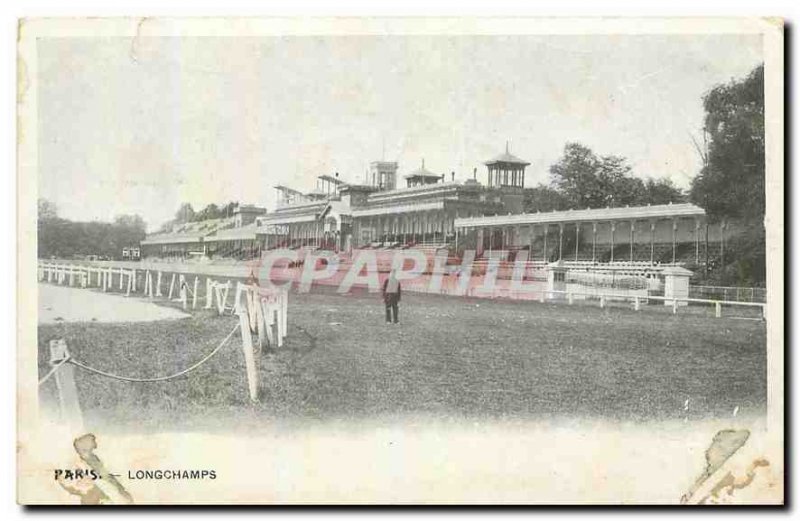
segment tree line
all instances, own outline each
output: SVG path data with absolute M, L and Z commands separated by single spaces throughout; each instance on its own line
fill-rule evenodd
M 137 247 L 146 235 L 146 223 L 139 215 L 119 215 L 111 222 L 91 221 L 87 222 L 74 221 L 58 217 L 56 205 L 45 199 L 39 199 L 38 204 L 38 220 L 37 224 L 38 254 L 39 258 L 72 258 L 93 255 L 111 259 L 121 258 L 122 249 L 126 247 Z
M 587 147 L 579 143 L 566 143 L 562 157 L 549 168 L 550 184 L 542 184 L 525 190 L 525 211 L 529 212 L 645 205 L 650 204 L 662 204 L 686 202 L 686 195 L 668 179 L 639 178 L 633 176 L 631 167 L 623 157 L 610 155 L 599 156 Z
M 214 203 L 209 204 L 199 211 L 195 211 L 193 207 L 190 203 L 185 203 L 181 204 L 173 219 L 165 223 L 161 226 L 160 231 L 165 232 L 170 230 L 177 225 L 193 222 L 197 222 L 212 219 L 231 217 L 240 204 L 238 201 L 232 201 L 225 204 L 218 205 Z

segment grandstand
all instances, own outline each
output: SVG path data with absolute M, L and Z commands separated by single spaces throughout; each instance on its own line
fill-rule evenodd
M 474 250 L 479 266 L 502 250 L 508 262 L 526 256 L 528 262 L 543 265 L 554 261 L 664 265 L 704 266 L 708 247 L 714 253 L 731 229 L 707 225 L 704 210 L 692 204 L 676 204 L 522 213 L 525 170 L 529 163 L 511 154 L 506 146 L 506 151 L 486 162 L 487 177 L 485 186 L 477 180 L 477 171 L 464 182 L 456 182 L 454 173 L 430 171 L 423 160 L 420 167 L 403 176 L 406 186 L 398 187 L 398 162 L 374 161 L 362 182 L 348 182 L 336 175 L 320 175 L 314 190 L 307 193 L 282 185 L 275 187 L 280 197 L 275 210 L 267 214 L 263 208 L 242 205 L 232 217 L 177 225 L 168 231 L 148 236 L 141 244 L 143 257 L 151 259 L 190 260 L 244 260 L 260 258 L 266 251 L 281 248 L 309 251 L 324 250 L 351 256 L 362 250 L 385 250 L 389 252 L 410 248 L 420 250 L 431 259 L 439 252 L 447 251 L 449 265 L 458 262 L 467 250 Z

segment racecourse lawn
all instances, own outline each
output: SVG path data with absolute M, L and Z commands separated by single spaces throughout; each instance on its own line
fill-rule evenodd
M 410 415 L 454 420 L 584 418 L 638 421 L 672 419 L 692 420 L 731 414 L 761 415 L 766 409 L 766 325 L 758 320 L 712 317 L 708 312 L 682 311 L 674 316 L 662 306 L 647 306 L 643 311 L 595 306 L 478 300 L 405 293 L 401 302 L 400 325 L 385 324 L 381 300 L 374 295 L 340 296 L 329 293 L 294 294 L 290 296 L 288 338 L 283 347 L 260 354 L 260 402 L 249 402 L 239 333 L 211 360 L 187 376 L 161 383 L 130 383 L 93 375 L 76 368 L 77 388 L 87 424 L 139 431 L 223 428 L 231 423 L 259 425 L 338 419 L 401 418 Z M 141 378 L 175 373 L 204 357 L 239 320 L 201 309 L 190 318 L 142 323 L 66 323 L 39 326 L 40 376 L 49 370 L 48 340 L 65 337 L 71 353 L 79 361 L 105 371 Z M 42 386 L 43 408 L 55 408 L 55 384 L 53 378 Z

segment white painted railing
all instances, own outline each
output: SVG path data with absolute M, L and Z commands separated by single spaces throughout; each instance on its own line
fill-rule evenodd
M 752 302 L 761 303 L 766 302 L 766 288 L 744 287 L 718 286 L 694 285 L 689 285 L 689 293 L 696 298 L 703 298 L 713 300 Z
M 671 304 L 673 313 L 676 314 L 681 305 L 690 303 L 708 305 L 713 305 L 715 308 L 715 318 L 722 318 L 722 306 L 753 308 L 761 308 L 761 314 L 762 318 L 766 318 L 767 308 L 767 304 L 763 303 L 732 301 L 713 300 L 692 298 L 678 298 L 659 296 L 646 296 L 615 294 L 607 294 L 599 296 L 600 308 L 604 307 L 609 300 L 627 301 L 631 301 L 636 311 L 640 310 L 642 301 L 654 300 L 663 302 L 667 305 Z M 550 295 L 563 295 L 571 305 L 575 297 L 582 296 L 583 298 L 590 297 L 596 297 L 596 295 L 583 292 L 575 292 L 556 290 L 546 290 L 542 292 L 540 299 L 543 302 L 550 299 Z

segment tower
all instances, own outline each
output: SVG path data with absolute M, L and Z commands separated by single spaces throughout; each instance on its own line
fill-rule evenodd
M 501 196 L 506 209 L 511 213 L 521 213 L 523 209 L 523 193 L 525 173 L 525 169 L 530 163 L 512 155 L 509 150 L 507 141 L 505 152 L 485 162 L 488 170 L 487 187 L 501 190 Z
M 383 191 L 396 189 L 396 177 L 398 166 L 398 162 L 380 161 L 372 161 L 370 165 L 368 176 L 368 184 Z

